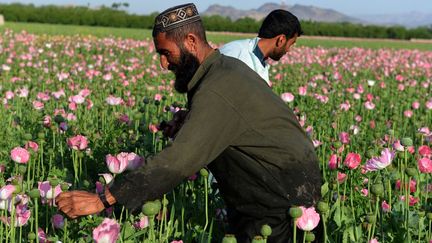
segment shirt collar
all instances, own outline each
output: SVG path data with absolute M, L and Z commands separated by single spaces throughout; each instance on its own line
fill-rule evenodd
M 219 51 L 219 50 L 216 49 L 204 60 L 198 68 L 194 75 L 188 84 L 188 92 L 197 87 L 194 86 L 198 86 L 199 82 L 202 78 L 207 72 L 208 70 L 212 65 L 221 55 Z
M 259 60 L 264 67 L 266 66 L 266 61 L 265 63 L 264 55 L 257 44 L 254 49 L 253 52 L 253 53 Z

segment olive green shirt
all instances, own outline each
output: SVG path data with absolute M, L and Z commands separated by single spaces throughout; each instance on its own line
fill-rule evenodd
M 148 161 L 143 167 L 126 175 L 120 181 L 116 181 L 110 190 L 118 202 L 130 208 L 136 208 L 142 205 L 145 201 L 159 198 L 170 191 L 184 179 L 207 165 L 217 180 L 219 188 L 226 203 L 240 212 L 253 216 L 260 217 L 278 210 L 286 210 L 293 205 L 302 205 L 309 206 L 315 203 L 319 196 L 321 181 L 318 160 L 315 154 L 313 145 L 302 129 L 293 113 L 287 106 L 254 71 L 237 59 L 222 55 L 216 49 L 200 66 L 188 86 L 188 94 L 190 110 L 183 125 L 172 144 Z

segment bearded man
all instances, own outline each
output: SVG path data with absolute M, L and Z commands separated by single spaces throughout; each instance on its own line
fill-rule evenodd
M 264 224 L 271 225 L 273 232 L 267 242 L 288 242 L 291 237 L 291 220 L 287 212 L 292 205 L 313 206 L 319 199 L 321 180 L 318 162 L 313 145 L 302 129 L 293 113 L 279 97 L 273 93 L 264 80 L 242 62 L 234 58 L 222 55 L 207 43 L 204 27 L 194 4 L 185 4 L 168 9 L 156 17 L 153 33 L 154 43 L 160 58 L 161 66 L 172 71 L 176 77 L 175 88 L 178 92 L 187 94 L 189 111 L 171 146 L 164 149 L 140 168 L 127 174 L 117 181 L 101 195 L 80 191 L 65 192 L 58 196 L 57 201 L 60 210 L 72 218 L 97 213 L 116 203 L 120 203 L 131 209 L 138 208 L 146 201 L 158 199 L 164 194 L 169 192 L 186 178 L 206 166 L 217 179 L 219 189 L 226 203 L 230 227 L 229 232 L 236 235 L 238 242 L 250 242 Z

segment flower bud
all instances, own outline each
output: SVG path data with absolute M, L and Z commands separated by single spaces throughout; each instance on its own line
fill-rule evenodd
M 366 216 L 366 220 L 369 224 L 373 224 L 375 221 L 375 216 L 373 214 L 369 214 Z
M 32 241 L 36 239 L 36 234 L 34 232 L 30 232 L 28 235 L 28 240 Z
M 262 236 L 255 236 L 252 241 L 252 243 L 264 243 L 264 240 Z
M 289 209 L 289 213 L 292 218 L 298 218 L 302 216 L 302 212 L 301 208 L 297 207 L 292 207 Z
M 204 177 L 208 177 L 209 173 L 208 172 L 205 168 L 202 168 L 200 171 L 200 175 Z
M 223 243 L 237 243 L 237 241 L 234 235 L 230 234 L 226 234 L 223 239 L 222 242 Z
M 49 182 L 52 187 L 56 187 L 59 183 L 59 180 L 56 178 L 52 178 L 48 179 Z
M 418 212 L 419 217 L 422 218 L 425 216 L 425 211 L 421 210 Z
M 333 146 L 337 149 L 339 149 L 342 145 L 343 144 L 339 141 L 337 141 L 333 143 Z
M 314 233 L 310 232 L 305 232 L 306 236 L 306 242 L 313 242 L 315 240 L 315 236 Z
M 69 189 L 69 185 L 67 183 L 63 183 L 62 185 L 61 183 L 61 190 L 63 191 L 67 191 Z
M 261 231 L 260 232 L 263 237 L 266 238 L 272 234 L 272 230 L 270 226 L 266 224 L 261 227 Z
M 432 212 L 428 212 L 430 213 L 427 213 L 427 217 L 431 222 L 432 220 Z
M 374 184 L 371 189 L 372 193 L 376 196 L 382 197 L 384 194 L 384 186 L 381 184 Z
M 165 198 L 162 200 L 162 205 L 167 206 L 169 204 L 169 200 Z
M 417 169 L 415 168 L 409 167 L 405 169 L 405 172 L 407 175 L 412 177 L 417 175 Z
M 144 215 L 152 217 L 153 216 L 158 214 L 161 208 L 161 204 L 160 201 L 156 200 L 158 201 L 152 201 L 146 202 L 143 206 L 142 213 L 143 211 Z
M 28 133 L 27 133 L 23 135 L 23 138 L 26 140 L 32 140 L 32 135 Z
M 324 214 L 328 213 L 329 209 L 329 207 L 327 203 L 326 202 L 322 202 L 322 201 L 318 203 L 317 207 L 318 211 L 322 214 Z
M 394 134 L 395 134 L 393 129 L 389 129 L 387 132 L 389 135 L 394 136 Z
M 24 165 L 20 165 L 18 168 L 19 173 L 21 174 L 25 174 L 25 173 L 27 170 L 26 166 Z
M 33 189 L 27 194 L 31 197 L 29 198 L 37 199 L 35 198 L 40 198 L 40 191 L 37 189 Z
M 403 138 L 402 138 L 400 142 L 402 143 L 400 144 L 406 147 L 414 145 L 413 144 L 413 142 L 411 138 L 407 137 Z
M 37 135 L 39 139 L 44 139 L 45 137 L 45 133 L 43 132 L 39 132 L 38 135 Z

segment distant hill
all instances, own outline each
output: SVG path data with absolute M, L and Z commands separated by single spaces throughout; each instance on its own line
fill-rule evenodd
M 385 14 L 377 15 L 359 15 L 355 17 L 357 17 L 366 20 L 366 21 L 382 25 L 399 25 L 407 27 L 412 28 L 420 26 L 432 26 L 432 13 L 410 12 L 411 13 L 391 14 L 383 15 Z
M 224 6 L 217 4 L 209 6 L 207 10 L 203 12 L 203 15 L 211 16 L 212 15 L 218 15 L 231 18 L 233 21 L 240 18 L 249 17 L 258 20 L 262 19 L 270 12 L 275 9 L 285 9 L 293 13 L 301 20 L 310 20 L 322 22 L 344 22 L 381 25 L 389 26 L 392 25 L 399 25 L 411 28 L 421 26 L 432 26 L 432 13 L 427 14 L 423 13 L 415 12 L 400 14 L 363 15 L 353 16 L 349 16 L 334 10 L 311 6 L 307 6 L 298 4 L 292 5 L 284 5 L 273 3 L 266 3 L 256 9 L 244 10 L 240 10 L 230 6 Z
M 292 6 L 288 5 L 282 5 L 274 3 L 267 3 L 256 9 L 246 10 L 239 10 L 235 8 L 228 6 L 224 6 L 216 4 L 210 6 L 207 10 L 203 12 L 203 15 L 211 16 L 212 15 L 218 15 L 231 18 L 233 20 L 246 17 L 255 18 L 253 19 L 259 20 L 263 19 L 267 14 L 273 10 L 282 8 L 287 10 L 295 14 L 299 18 L 303 20 L 311 20 L 325 22 L 352 22 L 357 23 L 362 22 L 361 20 L 345 15 L 334 10 L 329 9 L 325 9 L 312 6 L 307 6 L 296 4 Z

